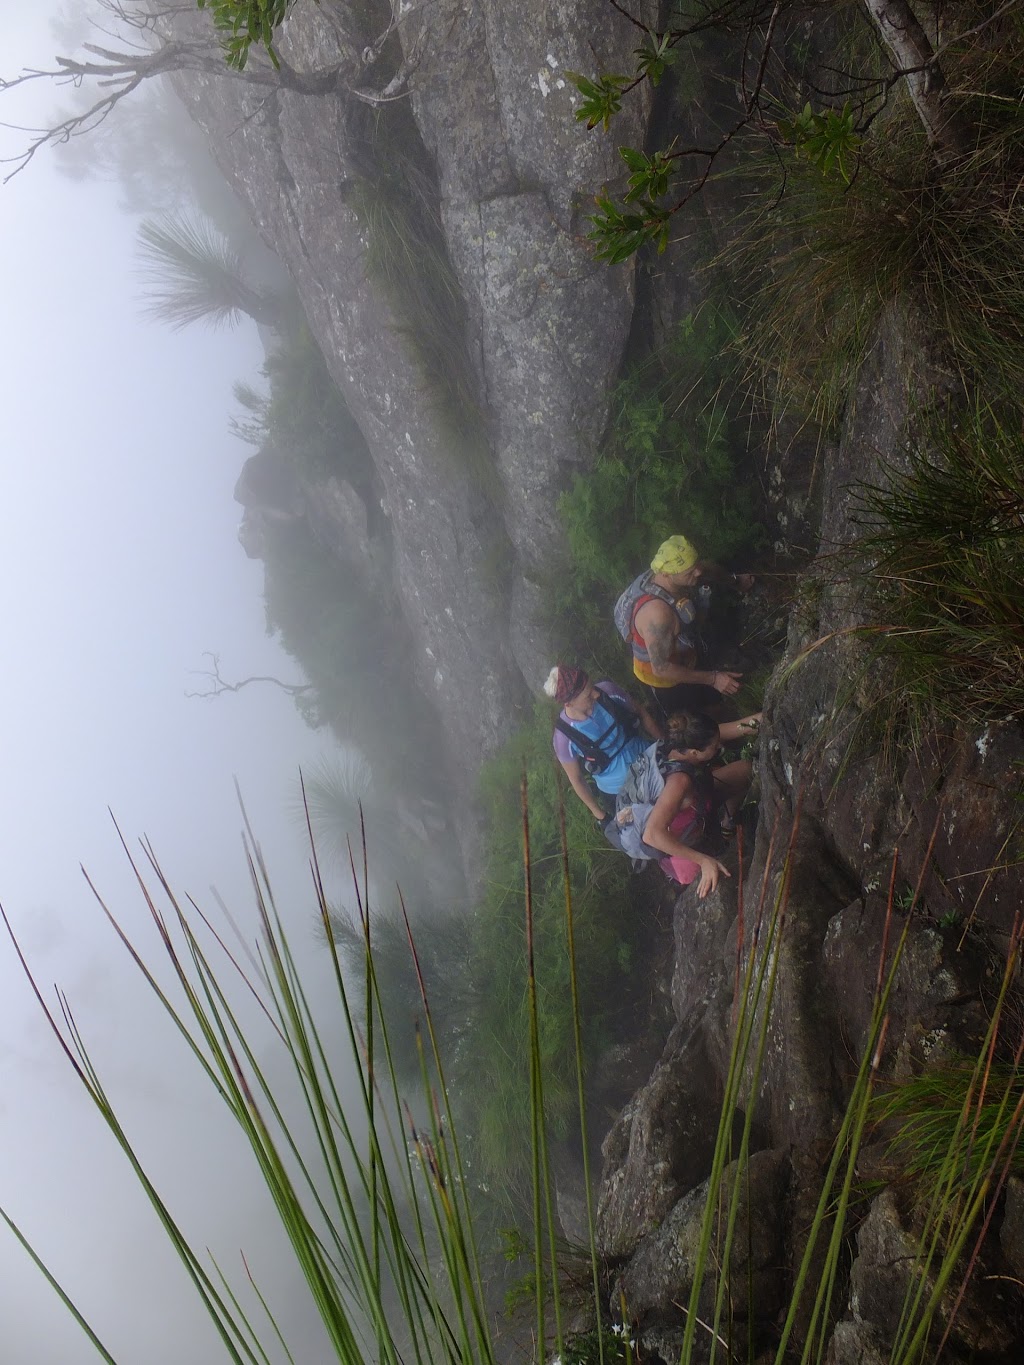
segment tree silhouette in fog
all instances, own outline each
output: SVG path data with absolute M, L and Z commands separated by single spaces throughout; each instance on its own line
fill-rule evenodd
M 147 315 L 177 330 L 196 322 L 205 322 L 212 326 L 235 324 L 244 314 L 260 325 L 279 329 L 284 318 L 284 301 L 279 295 L 258 288 L 249 280 L 238 251 L 209 221 L 196 217 L 179 216 L 145 220 L 138 232 Z

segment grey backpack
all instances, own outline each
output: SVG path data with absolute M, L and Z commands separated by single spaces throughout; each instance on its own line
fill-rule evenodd
M 626 854 L 635 860 L 653 860 L 664 856 L 643 841 L 643 833 L 652 811 L 665 786 L 665 779 L 659 767 L 657 755 L 658 741 L 653 741 L 632 764 L 625 783 L 616 798 L 616 818 L 619 845 Z M 628 811 L 630 816 L 625 823 L 619 823 L 619 816 Z
M 633 619 L 639 602 L 645 597 L 654 597 L 663 601 L 673 609 L 684 627 L 692 625 L 696 615 L 695 606 L 689 598 L 676 599 L 667 591 L 653 582 L 653 570 L 647 569 L 637 576 L 616 601 L 613 614 L 615 625 L 623 640 L 630 643 L 633 626 Z

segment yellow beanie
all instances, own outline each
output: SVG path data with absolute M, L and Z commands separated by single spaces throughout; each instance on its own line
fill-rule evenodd
M 676 574 L 686 572 L 694 567 L 698 561 L 698 554 L 693 545 L 682 535 L 674 535 L 667 540 L 658 548 L 651 563 L 651 568 L 655 573 Z

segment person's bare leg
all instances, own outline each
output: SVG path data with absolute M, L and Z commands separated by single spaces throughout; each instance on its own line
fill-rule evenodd
M 748 792 L 752 778 L 752 764 L 746 760 L 737 760 L 729 764 L 715 770 L 713 774 L 719 804 L 723 801 L 730 820 L 734 819 Z

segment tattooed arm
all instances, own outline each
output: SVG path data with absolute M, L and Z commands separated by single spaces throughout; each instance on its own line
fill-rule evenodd
M 694 666 L 696 662 L 694 651 L 688 648 L 684 655 L 678 634 L 679 624 L 675 612 L 665 602 L 655 599 L 644 604 L 636 614 L 635 625 L 647 648 L 654 673 L 668 685 L 679 683 L 703 684 L 714 688 L 724 695 L 730 695 L 739 689 L 741 675 L 720 670 L 716 671 L 700 669 Z

